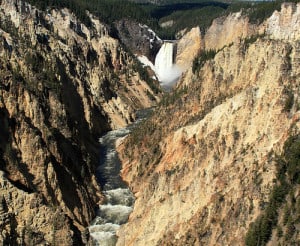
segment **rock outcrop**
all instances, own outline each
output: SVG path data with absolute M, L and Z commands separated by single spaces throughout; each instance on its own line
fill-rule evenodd
M 85 26 L 67 9 L 58 10 L 53 8 L 43 12 L 23 1 L 9 0 L 0 2 L 0 121 L 1 125 L 0 144 L 0 244 L 9 245 L 81 245 L 89 240 L 85 232 L 87 226 L 95 215 L 95 208 L 102 198 L 95 175 L 98 162 L 98 137 L 108 130 L 126 125 L 134 120 L 134 114 L 137 109 L 152 106 L 158 98 L 151 88 L 155 88 L 155 84 L 148 85 L 139 74 L 140 67 L 132 56 L 128 55 L 120 45 L 118 40 L 111 37 L 109 29 L 93 16 L 89 16 L 92 26 Z
M 137 21 L 126 19 L 116 21 L 115 25 L 119 35 L 120 39 L 130 51 L 138 56 L 145 56 L 154 63 L 156 55 L 158 51 L 162 44 L 162 40 L 146 25 L 141 24 L 136 22 Z
M 300 29 L 299 31 L 300 19 L 299 21 L 300 10 L 299 5 L 297 5 L 289 3 L 285 3 L 282 5 L 282 9 L 280 12 L 276 11 L 273 14 L 264 24 L 262 27 L 263 32 L 264 32 L 272 38 L 272 39 L 287 40 L 295 41 L 300 39 Z
M 192 29 L 179 40 L 177 44 L 176 57 L 175 61 L 178 66 L 184 71 L 191 67 L 194 59 L 198 54 L 198 53 L 201 48 L 202 39 L 201 36 L 200 29 L 201 28 L 197 27 Z
M 244 34 L 238 38 L 234 35 L 225 42 L 217 41 L 209 47 L 206 42 L 206 48 L 220 49 L 213 58 L 208 60 L 195 70 L 189 69 L 180 82 L 175 92 L 163 100 L 161 104 L 152 117 L 138 128 L 118 147 L 123 164 L 122 175 L 135 194 L 136 200 L 129 222 L 120 228 L 118 245 L 244 245 L 246 235 L 251 223 L 257 219 L 269 202 L 269 195 L 277 184 L 277 160 L 284 150 L 284 145 L 291 135 L 300 133 L 299 116 L 300 50 L 298 34 L 299 28 L 299 14 L 300 4 L 283 4 L 281 12 L 276 12 L 258 28 L 248 33 L 261 34 L 249 39 L 243 39 L 249 34 Z M 273 228 L 272 243 L 281 242 L 283 246 L 292 243 L 299 244 L 299 222 L 296 226 L 292 225 L 286 231 Z M 299 186 L 295 186 L 294 194 L 291 199 L 293 204 L 299 204 Z M 280 212 L 278 221 L 282 221 L 284 216 Z M 226 29 L 233 30 L 238 23 Z M 241 17 L 232 15 L 238 21 Z
M 242 11 L 237 13 L 233 13 L 225 17 L 221 17 L 214 20 L 212 24 L 208 29 L 204 36 L 203 48 L 207 50 L 211 49 L 218 50 L 222 48 L 226 45 L 228 45 L 241 39 L 243 39 L 249 36 L 257 34 L 258 30 L 257 25 L 251 24 L 248 17 L 242 14 Z
M 176 64 L 184 71 L 191 67 L 194 60 L 199 54 L 201 52 L 205 50 L 219 50 L 225 47 L 248 37 L 252 36 L 257 35 L 264 32 L 264 28 L 258 28 L 258 26 L 250 23 L 248 16 L 242 15 L 242 11 L 237 13 L 232 13 L 227 16 L 223 16 L 218 18 L 214 20 L 211 26 L 207 29 L 205 33 L 201 33 L 199 27 L 193 28 L 179 39 L 176 54 Z

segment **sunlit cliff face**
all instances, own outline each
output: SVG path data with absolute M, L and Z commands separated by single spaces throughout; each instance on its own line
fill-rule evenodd
M 282 154 L 283 144 L 291 134 L 299 134 L 299 49 L 299 16 L 300 4 L 283 4 L 280 12 L 276 12 L 260 26 L 245 32 L 239 25 L 245 21 L 231 14 L 224 22 L 214 22 L 205 38 L 205 50 L 213 49 L 217 51 L 215 57 L 207 60 L 197 72 L 192 72 L 190 68 L 176 87 L 181 95 L 171 94 L 172 100 L 167 101 L 145 124 L 120 145 L 119 150 L 123 166 L 122 175 L 133 191 L 136 197 L 134 208 L 127 224 L 121 227 L 118 233 L 119 239 L 117 245 L 245 245 L 245 238 L 250 224 L 258 218 L 264 210 L 264 205 L 269 202 L 269 195 L 277 181 L 275 156 Z M 279 237 L 274 227 L 269 245 L 292 245 L 285 241 L 287 237 Z M 214 42 L 212 34 L 216 34 L 222 42 Z M 221 39 L 231 32 L 230 39 Z M 300 234 L 296 229 L 294 239 Z

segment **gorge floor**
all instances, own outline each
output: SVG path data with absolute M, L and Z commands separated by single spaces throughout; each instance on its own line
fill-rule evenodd
M 124 137 L 129 134 L 131 130 L 147 117 L 152 109 L 146 109 L 138 112 L 137 115 L 137 120 L 132 124 L 126 127 L 108 132 L 99 139 L 101 145 L 100 154 L 99 166 L 97 170 L 97 175 L 98 181 L 102 187 L 105 198 L 105 202 L 99 206 L 97 213 L 97 217 L 94 219 L 89 227 L 90 234 L 96 245 L 107 246 L 112 246 L 116 245 L 118 239 L 116 233 L 122 224 L 126 223 L 131 212 L 132 212 L 134 203 L 134 196 L 124 181 L 120 178 L 121 163 L 116 150 L 116 141 L 119 139 Z

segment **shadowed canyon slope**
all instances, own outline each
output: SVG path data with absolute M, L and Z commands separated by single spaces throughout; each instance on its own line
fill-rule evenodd
M 9 0 L 0 2 L 0 79 L 0 124 L 0 241 L 7 245 L 36 245 L 40 244 L 63 245 L 81 245 L 89 240 L 85 232 L 86 228 L 95 215 L 95 208 L 102 198 L 95 176 L 95 170 L 99 160 L 98 137 L 108 130 L 121 127 L 133 121 L 135 111 L 153 105 L 158 97 L 138 73 L 139 68 L 134 58 L 126 53 L 117 40 L 110 36 L 110 29 L 90 14 L 92 27 L 88 28 L 66 9 L 41 11 L 23 1 Z
M 251 27 L 248 31 L 241 28 L 248 19 L 237 14 L 231 15 L 221 22 L 216 19 L 202 41 L 203 48 L 216 50 L 209 59 L 201 60 L 184 74 L 176 90 L 163 100 L 150 119 L 143 124 L 118 146 L 123 165 L 122 176 L 129 184 L 136 196 L 136 202 L 128 223 L 120 228 L 118 245 L 245 245 L 246 234 L 248 246 L 255 241 L 248 232 L 251 222 L 262 221 L 258 227 L 265 223 L 264 218 L 268 218 L 270 199 L 282 184 L 282 178 L 278 177 L 279 158 L 288 148 L 288 139 L 300 133 L 299 127 L 300 39 L 299 33 L 300 5 L 285 3 L 280 12 L 274 12 L 272 16 L 259 26 Z M 291 207 L 299 205 L 299 186 L 296 185 L 286 191 L 287 196 L 276 203 L 272 217 L 276 219 L 274 226 L 267 219 L 268 232 L 258 242 L 262 244 L 277 245 L 278 241 L 284 245 L 299 244 L 299 223 L 293 213 L 282 213 Z M 265 228 L 260 228 L 255 233 L 262 233 Z M 229 31 L 231 38 L 223 39 Z
M 215 19 L 205 32 L 194 27 L 176 43 L 176 62 L 184 71 L 175 89 L 163 98 L 150 117 L 136 128 L 129 137 L 118 141 L 118 150 L 123 164 L 122 176 L 137 197 L 128 222 L 118 232 L 118 245 L 254 245 L 299 244 L 300 226 L 300 132 L 299 128 L 300 38 L 300 4 L 284 3 L 281 9 L 260 24 L 252 24 L 243 11 Z M 92 244 L 87 228 L 95 214 L 95 208 L 105 200 L 95 176 L 99 158 L 99 136 L 110 130 L 123 127 L 134 121 L 136 111 L 156 105 L 162 95 L 156 83 L 132 54 L 145 55 L 153 61 L 162 41 L 146 26 L 127 19 L 116 21 L 114 27 L 101 23 L 93 14 L 85 13 L 89 24 L 85 25 L 68 9 L 47 8 L 44 12 L 20 0 L 1 0 L 0 6 L 0 244 L 9 245 L 77 245 Z

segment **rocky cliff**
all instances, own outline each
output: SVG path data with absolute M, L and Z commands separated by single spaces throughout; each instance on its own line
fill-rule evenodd
M 189 32 L 185 33 L 178 41 L 175 63 L 184 71 L 191 67 L 194 60 L 197 55 L 203 51 L 208 50 L 219 50 L 226 46 L 230 45 L 248 37 L 264 33 L 266 27 L 261 27 L 260 29 L 257 25 L 249 23 L 249 18 L 241 12 L 236 13 L 232 13 L 226 16 L 223 16 L 215 19 L 210 27 L 206 31 L 201 33 L 199 27 L 192 28 Z
M 116 22 L 115 25 L 119 35 L 120 39 L 131 52 L 136 55 L 141 56 L 146 56 L 154 64 L 156 53 L 157 55 L 158 51 L 162 44 L 162 40 L 146 25 L 141 24 L 129 19 L 123 19 Z
M 299 22 L 298 18 L 299 14 L 297 11 L 299 11 L 295 5 L 285 3 L 281 12 L 275 11 L 273 15 L 263 23 L 260 25 L 252 23 L 242 10 L 236 13 L 231 13 L 226 16 L 223 16 L 215 19 L 210 27 L 204 32 L 201 34 L 199 28 L 194 28 L 184 34 L 182 38 L 178 41 L 178 45 L 176 59 L 176 64 L 180 66 L 185 71 L 190 67 L 194 59 L 201 51 L 208 50 L 219 50 L 227 46 L 252 36 L 263 35 L 269 35 L 274 39 L 286 39 L 295 40 L 299 39 Z
M 49 9 L 43 12 L 23 1 L 9 0 L 0 2 L 0 120 L 1 124 L 0 141 L 0 242 L 5 245 L 81 245 L 89 240 L 85 233 L 86 227 L 94 217 L 96 205 L 101 201 L 100 189 L 95 176 L 96 167 L 98 163 L 98 137 L 107 130 L 123 126 L 134 120 L 134 114 L 137 109 L 152 106 L 159 97 L 153 91 L 155 84 L 150 80 L 150 86 L 144 81 L 147 77 L 134 58 L 126 53 L 117 39 L 111 37 L 109 28 L 101 23 L 96 17 L 89 15 L 92 24 L 89 28 L 83 24 L 67 9 Z
M 197 27 L 192 29 L 187 33 L 178 41 L 177 46 L 175 62 L 183 71 L 185 71 L 192 66 L 193 61 L 195 57 L 196 57 L 203 46 L 203 41 L 201 36 L 200 29 L 201 28 Z
M 231 38 L 221 39 L 226 33 L 220 26 L 221 40 L 210 39 L 216 44 L 206 42 L 206 48 L 217 50 L 199 57 L 199 63 L 194 68 L 187 71 L 174 92 L 164 98 L 152 117 L 138 128 L 118 146 L 123 165 L 122 175 L 135 193 L 136 201 L 128 223 L 120 228 L 118 245 L 246 245 L 264 245 L 270 240 L 269 245 L 299 245 L 299 183 L 295 182 L 298 176 L 299 147 L 294 146 L 299 132 L 299 90 L 300 76 L 299 15 L 300 5 L 284 3 L 280 12 L 276 12 L 261 25 L 248 32 L 252 37 L 240 31 L 246 18 L 236 14 L 229 16 L 234 22 L 223 21 Z M 219 23 L 214 22 L 207 35 L 206 40 Z M 295 156 L 291 167 L 289 156 Z

